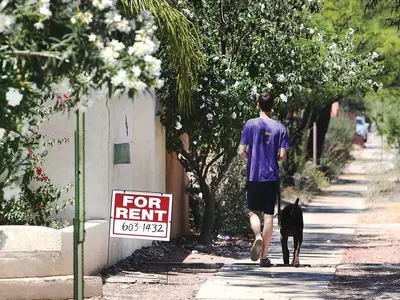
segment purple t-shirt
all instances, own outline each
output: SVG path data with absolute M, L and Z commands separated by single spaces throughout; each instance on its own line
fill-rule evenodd
M 278 149 L 283 148 L 288 148 L 288 138 L 286 129 L 284 125 L 272 119 L 264 119 L 259 117 L 247 121 L 242 132 L 241 144 L 248 145 L 247 179 L 249 181 L 256 181 L 260 182 L 271 181 L 279 181 Z

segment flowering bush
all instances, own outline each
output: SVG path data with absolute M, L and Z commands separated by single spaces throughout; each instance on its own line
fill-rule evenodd
M 26 166 L 27 170 L 22 177 L 22 181 L 13 187 L 5 187 L 3 190 L 3 199 L 0 199 L 0 225 L 20 225 L 24 224 L 37 225 L 49 225 L 52 221 L 50 217 L 55 214 L 64 209 L 68 204 L 72 204 L 72 200 L 60 201 L 60 196 L 71 188 L 72 184 L 64 186 L 54 185 L 44 171 L 42 167 L 43 158 L 47 155 L 47 151 L 36 151 L 29 150 L 27 155 L 28 165 Z M 66 140 L 49 140 L 46 145 L 60 144 L 66 142 Z M 17 198 L 13 201 L 8 201 L 13 198 Z M 44 146 L 43 144 L 41 150 L 43 150 Z
M 98 89 L 107 86 L 111 95 L 117 91 L 128 90 L 131 95 L 151 87 L 159 88 L 164 84 L 160 78 L 161 62 L 152 55 L 158 50 L 159 44 L 154 34 L 156 29 L 152 15 L 146 11 L 142 11 L 135 19 L 125 18 L 112 0 L 73 1 L 59 0 L 31 0 L 27 1 L 17 0 L 10 1 L 4 0 L 0 6 L 0 63 L 2 70 L 0 81 L 0 198 L 11 199 L 18 195 L 20 179 L 26 170 L 28 151 L 39 148 L 39 141 L 32 138 L 44 116 L 42 112 L 45 101 L 53 97 L 50 87 L 66 78 L 70 88 L 67 98 L 60 94 L 59 109 L 77 109 L 86 110 L 90 103 L 89 98 L 84 96 L 92 89 Z

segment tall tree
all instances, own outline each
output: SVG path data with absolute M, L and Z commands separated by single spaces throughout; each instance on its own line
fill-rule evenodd
M 179 115 L 173 69 L 166 69 L 171 75 L 166 78 L 166 88 L 160 95 L 165 108 L 160 114 L 167 129 L 167 144 L 169 151 L 177 151 L 181 162 L 201 192 L 204 203 L 204 214 L 200 237 L 202 242 L 210 242 L 215 218 L 215 193 L 226 171 L 236 154 L 242 128 L 245 120 L 257 116 L 256 94 L 262 91 L 270 92 L 277 95 L 276 117 L 286 123 L 287 115 L 310 106 L 311 112 L 314 107 L 319 107 L 349 85 L 356 85 L 361 88 L 370 86 L 366 81 L 376 69 L 371 55 L 365 58 L 354 55 L 351 32 L 342 39 L 332 39 L 310 25 L 310 17 L 318 8 L 317 1 L 291 1 L 283 0 L 278 3 L 261 1 L 216 1 L 179 1 L 179 7 L 197 26 L 203 43 L 206 65 L 204 75 L 199 80 L 199 85 L 191 94 L 194 104 L 194 113 L 189 117 Z M 188 146 L 183 144 L 179 136 L 186 132 L 190 138 Z

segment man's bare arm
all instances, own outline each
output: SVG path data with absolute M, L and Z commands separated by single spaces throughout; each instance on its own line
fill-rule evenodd
M 285 161 L 287 157 L 287 149 L 285 148 L 280 148 L 279 162 L 280 161 Z
M 241 144 L 239 146 L 239 152 L 238 152 L 240 156 L 244 158 L 244 159 L 248 159 L 248 154 L 246 150 L 246 147 L 248 146 Z

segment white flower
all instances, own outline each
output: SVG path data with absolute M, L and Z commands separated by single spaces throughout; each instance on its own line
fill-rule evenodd
M 349 74 L 349 75 L 354 76 L 356 73 L 354 71 L 350 71 Z
M 7 33 L 12 26 L 15 22 L 15 18 L 12 16 L 1 13 L 0 14 L 0 33 L 5 32 Z
M 300 28 L 300 30 L 304 29 L 304 24 L 300 24 L 299 30 Z
M 145 71 L 146 71 L 153 77 L 159 77 L 161 74 L 161 61 L 153 56 L 147 55 L 144 58 L 144 59 L 146 63 Z
M 131 83 L 131 87 L 139 92 L 140 92 L 144 91 L 147 87 L 147 85 L 143 82 L 139 80 L 140 81 L 132 81 Z
M 372 80 L 370 79 L 368 79 L 367 82 L 368 84 L 372 84 Z M 0 139 L 1 139 L 1 138 L 0 137 Z
M 176 130 L 180 130 L 182 128 L 182 124 L 181 123 L 177 121 L 176 124 L 175 128 Z
M 118 86 L 123 84 L 124 83 L 128 81 L 128 74 L 125 70 L 121 69 L 111 78 L 111 82 L 114 86 Z
M 214 105 L 216 106 L 214 107 L 219 107 L 219 103 L 217 102 L 216 101 Z
M 313 28 L 309 28 L 309 32 L 310 34 L 314 34 L 315 30 Z
M 213 115 L 210 113 L 209 112 L 206 116 L 206 117 L 210 122 L 213 118 Z
M 19 105 L 23 97 L 23 95 L 17 90 L 13 88 L 10 88 L 8 92 L 6 94 L 6 100 L 8 101 L 8 105 L 9 105 L 14 107 Z
M 379 57 L 379 54 L 375 52 L 372 53 L 372 58 L 375 59 Z
M 142 39 L 140 36 L 139 40 L 137 40 L 133 46 L 128 49 L 128 53 L 129 55 L 136 54 L 136 56 L 140 57 L 144 57 L 144 56 L 153 54 L 157 49 L 157 46 L 150 38 L 146 37 Z
M 18 133 L 14 131 L 10 131 L 8 135 L 8 139 L 11 141 L 14 141 L 19 135 Z
M 158 88 L 162 88 L 164 85 L 164 80 L 158 79 L 157 79 L 155 83 L 155 87 Z
M 76 24 L 76 20 L 75 16 L 74 16 L 70 18 L 70 22 L 73 24 Z
M 231 119 L 236 119 L 237 117 L 237 115 L 234 111 L 231 116 L 233 118 Z
M 133 66 L 131 70 L 133 74 L 136 78 L 140 76 L 141 72 L 141 71 L 140 67 L 136 66 Z
M 253 86 L 251 90 L 251 95 L 254 95 L 252 96 L 257 95 L 257 86 Z
M 336 43 L 332 43 L 328 48 L 328 49 L 333 50 L 335 50 L 337 48 L 337 44 Z
M 2 140 L 6 132 L 4 128 L 0 128 L 0 140 Z
M 280 82 L 280 83 L 285 82 L 285 76 L 282 74 L 277 74 L 276 78 L 277 76 L 277 81 Z
M 95 34 L 91 33 L 88 37 L 89 42 L 95 42 L 97 38 L 97 36 Z
M 44 24 L 42 22 L 38 22 L 34 24 L 34 27 L 38 30 L 40 30 L 44 29 Z
M 109 25 L 122 20 L 122 16 L 116 11 L 113 10 L 108 12 L 105 15 L 105 23 Z
M 260 68 L 265 68 L 265 64 L 263 62 L 261 65 L 260 63 Z
M 354 33 L 354 29 L 353 28 L 349 28 L 349 35 L 352 35 Z
M 14 184 L 11 185 L 3 188 L 3 196 L 5 200 L 9 201 L 13 199 L 14 198 L 18 198 L 18 197 L 21 192 L 21 188 L 14 183 Z
M 236 88 L 240 85 L 241 82 L 239 81 L 235 81 L 234 85 L 231 87 Z
M 116 24 L 117 31 L 118 29 L 121 32 L 125 33 L 129 33 L 131 31 L 131 27 L 129 26 L 129 22 L 125 19 L 124 19 L 120 21 Z
M 267 86 L 268 89 L 272 89 L 273 85 L 270 83 L 268 83 Z
M 104 10 L 106 8 L 113 7 L 114 5 L 114 1 L 110 0 L 92 0 L 92 4 L 100 10 Z
M 115 51 L 120 51 L 124 49 L 125 47 L 125 45 L 121 42 L 120 42 L 117 40 L 113 39 L 110 43 L 110 47 L 111 46 L 113 47 Z
M 76 20 L 80 20 L 82 23 L 89 24 L 93 21 L 93 14 L 89 12 L 83 12 L 85 13 L 79 12 L 75 15 Z M 72 20 L 71 21 L 72 23 Z
M 100 56 L 103 60 L 105 64 L 113 66 L 116 62 L 116 60 L 119 56 L 119 51 L 120 51 L 125 48 L 124 44 L 114 39 L 105 48 L 100 50 Z
M 286 103 L 287 102 L 287 98 L 286 95 L 282 94 L 279 95 L 279 96 L 282 101 Z
M 41 14 L 47 19 L 49 19 L 52 15 L 52 13 L 48 7 L 43 6 L 39 8 L 39 10 L 40 14 Z

